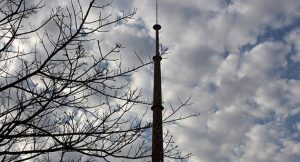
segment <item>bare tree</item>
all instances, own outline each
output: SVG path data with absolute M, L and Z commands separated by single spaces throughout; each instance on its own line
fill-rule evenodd
M 140 91 L 131 88 L 129 84 L 118 80 L 128 77 L 138 69 L 151 63 L 144 63 L 129 69 L 123 70 L 118 56 L 123 45 L 117 44 L 108 51 L 102 49 L 99 33 L 106 32 L 111 24 L 133 18 L 136 10 L 113 19 L 111 15 L 104 12 L 106 8 L 110 6 L 111 2 L 90 0 L 86 6 L 79 0 L 70 1 L 71 6 L 53 8 L 47 19 L 41 22 L 34 22 L 34 18 L 45 8 L 43 1 L 36 2 L 21 0 L 0 0 L 0 123 L 0 161 L 24 161 L 30 159 L 37 161 L 67 161 L 70 154 L 75 153 L 78 161 L 91 161 L 98 158 L 109 162 L 112 158 L 129 159 L 137 159 L 151 156 L 151 148 L 148 142 L 149 138 L 146 134 L 151 127 L 151 121 L 144 120 L 143 116 L 130 116 L 128 112 L 132 111 L 137 104 L 142 104 L 149 108 L 149 102 L 142 99 Z M 177 149 L 173 142 L 172 137 L 167 133 L 165 138 L 166 146 L 165 152 L 167 157 L 181 159 L 186 158 L 190 155 L 183 155 Z M 165 122 L 169 122 L 187 117 L 181 116 L 174 118 L 175 114 L 189 102 L 181 102 L 180 106 L 165 116 Z M 33 39 L 37 41 L 32 44 L 25 42 Z M 97 50 L 90 50 L 89 46 L 97 47 Z

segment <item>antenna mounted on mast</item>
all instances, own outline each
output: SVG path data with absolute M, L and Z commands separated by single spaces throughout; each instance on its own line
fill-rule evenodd
M 158 24 L 158 0 L 156 0 L 156 24 Z
M 154 30 L 156 30 L 156 49 L 157 49 L 156 53 L 158 56 L 159 52 L 159 35 L 158 31 L 161 29 L 161 25 L 158 24 L 158 9 L 159 11 L 158 4 L 158 0 L 156 0 L 156 23 L 153 27 Z
M 156 23 L 153 27 L 154 30 L 160 30 L 161 28 L 161 27 L 158 23 L 158 11 L 159 9 L 158 0 L 156 0 Z

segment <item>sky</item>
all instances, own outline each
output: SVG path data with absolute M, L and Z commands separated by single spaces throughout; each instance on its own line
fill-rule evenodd
M 183 100 L 191 97 L 191 105 L 185 108 L 183 113 L 200 113 L 199 116 L 171 124 L 164 125 L 164 131 L 169 130 L 181 150 L 185 153 L 192 153 L 192 157 L 186 161 L 189 162 L 300 162 L 300 37 L 300 0 L 295 0 L 159 0 L 159 22 L 162 27 L 160 38 L 163 48 L 168 48 L 169 53 L 163 56 L 162 64 L 162 86 L 164 105 L 167 110 L 169 102 L 176 105 L 179 97 Z M 115 43 L 120 43 L 127 48 L 122 49 L 122 66 L 132 66 L 140 63 L 134 52 L 136 52 L 142 60 L 149 60 L 154 53 L 155 41 L 153 26 L 155 22 L 155 0 L 114 0 L 108 12 L 119 14 L 123 11 L 129 12 L 136 8 L 137 13 L 132 20 L 115 24 L 108 28 L 109 32 L 102 35 L 104 46 L 108 47 Z M 153 66 L 147 66 L 134 73 L 129 80 L 134 87 L 142 90 L 144 97 L 152 98 Z M 53 0 L 46 3 L 66 5 L 64 1 Z M 142 105 L 136 108 L 136 113 L 145 112 Z M 45 10 L 40 17 L 47 16 Z M 149 119 L 152 112 L 148 112 Z
M 178 97 L 183 98 L 191 97 L 192 105 L 187 108 L 188 112 L 201 112 L 199 117 L 187 119 L 171 125 L 165 125 L 164 129 L 170 130 L 181 150 L 194 154 L 187 162 L 300 162 L 300 79 L 300 8 L 300 0 L 184 0 L 159 0 L 159 22 L 162 27 L 160 34 L 160 40 L 163 46 L 168 48 L 170 53 L 162 61 L 163 100 L 167 103 L 176 102 Z M 117 25 L 111 28 L 110 33 L 106 36 L 112 41 L 118 41 L 124 45 L 129 54 L 134 50 L 145 58 L 153 54 L 154 46 L 154 33 L 152 26 L 155 22 L 155 1 L 145 0 L 119 0 L 114 2 L 114 9 L 127 11 L 135 7 L 138 9 L 135 18 L 127 23 Z M 153 67 L 147 67 L 132 75 L 132 84 L 143 90 L 144 95 L 151 95 Z M 125 55 L 124 60 L 125 64 L 132 64 L 135 60 Z

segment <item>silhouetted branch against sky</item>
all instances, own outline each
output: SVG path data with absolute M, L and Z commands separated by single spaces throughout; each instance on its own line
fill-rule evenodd
M 120 161 L 124 160 L 128 161 L 136 159 L 145 160 L 151 156 L 151 142 L 149 134 L 152 125 L 148 110 L 151 104 L 147 91 L 145 95 L 143 89 L 135 85 L 132 80 L 137 72 L 143 69 L 151 69 L 148 51 L 134 51 L 141 49 L 138 44 L 134 45 L 131 52 L 128 52 L 119 40 L 127 34 L 121 34 L 116 37 L 110 35 L 110 31 L 119 26 L 129 26 L 134 20 L 137 10 L 133 7 L 123 11 L 117 8 L 112 1 L 103 1 L 95 0 L 85 1 L 77 0 L 63 1 L 23 0 L 1 0 L 0 5 L 0 156 L 1 161 Z M 165 155 L 172 159 L 186 159 L 190 154 L 184 154 L 175 147 L 174 141 L 170 134 L 166 132 L 165 137 Z M 180 102 L 176 110 L 166 116 L 166 124 L 194 116 L 186 112 L 183 117 L 180 113 L 183 107 L 187 106 L 189 102 Z M 153 39 L 148 35 L 146 46 L 153 45 Z M 133 41 L 128 36 L 127 45 Z

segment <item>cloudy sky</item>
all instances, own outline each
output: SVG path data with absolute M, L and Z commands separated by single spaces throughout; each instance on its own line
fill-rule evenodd
M 161 35 L 161 43 L 171 51 L 162 62 L 163 94 L 165 102 L 176 102 L 178 97 L 185 98 L 192 96 L 192 104 L 187 111 L 202 113 L 199 117 L 190 119 L 165 127 L 171 131 L 175 137 L 177 143 L 184 152 L 190 152 L 194 155 L 187 162 L 300 162 L 300 35 L 300 0 L 294 0 L 160 0 L 159 21 L 162 26 Z M 151 27 L 155 22 L 154 0 L 114 0 L 114 9 L 128 11 L 134 7 L 138 8 L 136 18 L 126 23 L 113 26 L 106 36 L 112 42 L 119 42 L 126 46 L 125 53 L 135 50 L 141 55 L 147 57 L 153 55 L 154 43 L 154 32 Z M 143 89 L 143 94 L 151 96 L 152 80 L 152 66 L 141 70 L 133 75 L 132 79 L 133 85 Z M 123 62 L 131 65 L 135 60 L 126 55 Z
M 174 136 L 176 142 L 185 153 L 190 153 L 194 155 L 186 162 L 300 162 L 300 21 L 300 0 L 159 0 L 160 7 L 159 14 L 159 21 L 162 26 L 160 34 L 160 39 L 163 46 L 169 48 L 169 54 L 165 56 L 162 63 L 163 97 L 165 104 L 178 102 L 178 97 L 184 99 L 192 96 L 191 100 L 193 104 L 186 109 L 186 113 L 194 113 L 201 112 L 200 116 L 169 125 L 165 125 L 165 130 L 169 130 Z M 138 9 L 135 18 L 125 23 L 119 23 L 112 25 L 108 32 L 102 35 L 104 45 L 108 46 L 117 42 L 126 47 L 122 52 L 122 66 L 131 66 L 140 62 L 134 54 L 134 50 L 144 60 L 151 58 L 154 53 L 154 32 L 152 27 L 155 22 L 155 0 L 115 0 L 109 12 L 119 13 L 132 11 L 133 7 Z M 141 89 L 145 97 L 152 97 L 153 66 L 147 66 L 132 75 L 131 81 L 134 87 Z M 53 0 L 49 1 L 55 5 L 66 1 Z

